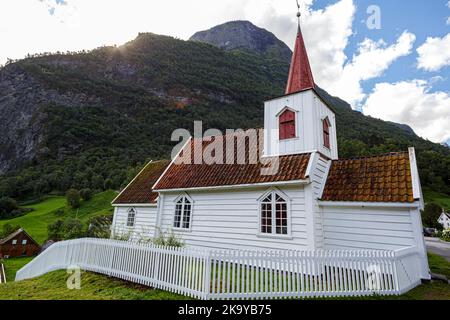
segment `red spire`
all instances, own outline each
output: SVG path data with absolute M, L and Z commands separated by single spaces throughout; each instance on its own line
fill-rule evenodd
M 286 89 L 286 94 L 290 94 L 296 92 L 314 88 L 314 81 L 308 57 L 302 34 L 300 27 L 299 27 L 294 50 L 291 63 L 288 81 Z

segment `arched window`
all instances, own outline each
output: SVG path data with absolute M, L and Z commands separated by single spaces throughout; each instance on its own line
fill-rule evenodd
M 288 204 L 286 199 L 282 195 L 275 191 L 273 191 L 263 197 L 260 204 L 260 233 L 268 235 L 289 235 L 288 214 Z
M 135 223 L 136 214 L 136 210 L 134 208 L 130 208 L 128 211 L 127 220 L 127 227 L 134 227 Z
M 192 205 L 192 201 L 187 197 L 183 196 L 176 201 L 174 220 L 173 227 L 177 229 L 190 229 L 191 225 Z
M 323 130 L 323 142 L 325 147 L 329 149 L 330 149 L 330 122 L 328 118 L 328 117 L 322 120 Z
M 287 109 L 279 116 L 279 139 L 282 140 L 291 139 L 296 138 L 296 127 L 295 112 Z

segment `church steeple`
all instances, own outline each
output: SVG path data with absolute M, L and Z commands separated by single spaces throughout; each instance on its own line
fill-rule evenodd
M 298 31 L 293 55 L 290 67 L 289 76 L 287 85 L 286 90 L 286 94 L 289 94 L 308 89 L 312 89 L 315 85 L 304 41 L 299 21 Z M 300 11 L 297 16 L 300 20 Z

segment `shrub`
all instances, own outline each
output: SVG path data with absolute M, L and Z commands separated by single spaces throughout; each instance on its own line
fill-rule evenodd
M 110 216 L 97 216 L 99 217 L 94 217 L 89 220 L 89 224 L 87 234 L 88 237 L 97 238 L 110 238 L 111 233 L 111 229 L 112 217 Z
M 74 189 L 69 189 L 66 194 L 67 204 L 71 207 L 75 209 L 80 207 L 80 200 L 81 198 L 80 193 L 78 190 Z
M 450 229 L 446 229 L 445 231 L 444 229 L 440 235 L 440 239 L 447 242 L 450 242 Z
M 157 236 L 152 240 L 152 243 L 156 245 L 170 247 L 184 247 L 185 245 L 183 241 L 174 234 L 172 230 L 168 233 L 166 233 L 159 231 Z
M 64 211 L 63 209 L 59 209 L 55 211 L 55 215 L 59 217 L 63 216 L 65 212 Z
M 87 201 L 91 199 L 93 195 L 93 193 L 91 189 L 87 188 L 80 190 L 80 195 L 83 200 L 83 201 Z

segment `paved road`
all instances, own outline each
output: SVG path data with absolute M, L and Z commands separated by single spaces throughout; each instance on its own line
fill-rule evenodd
M 448 261 L 450 262 L 450 243 L 444 242 L 440 240 L 437 238 L 431 238 L 427 237 L 425 238 L 426 242 L 427 250 L 432 253 L 442 256 Z

